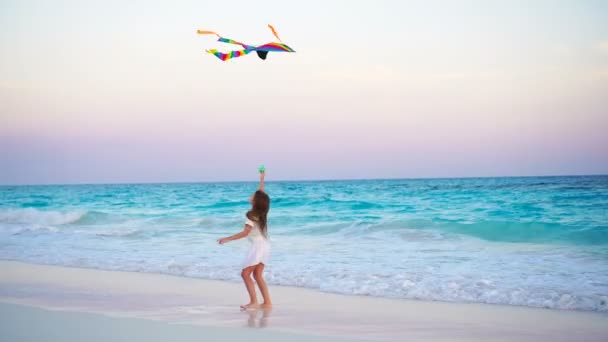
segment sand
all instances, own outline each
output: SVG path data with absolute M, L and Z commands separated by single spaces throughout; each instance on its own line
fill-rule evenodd
M 234 341 L 245 338 L 263 341 L 365 341 L 528 341 L 608 341 L 608 315 L 600 313 L 565 311 L 496 305 L 432 302 L 338 295 L 298 288 L 273 286 L 271 290 L 275 304 L 273 310 L 241 312 L 238 307 L 248 299 L 242 284 L 188 278 L 165 275 L 27 264 L 0 260 L 0 310 L 0 341 L 120 341 L 124 340 L 173 341 L 209 340 Z

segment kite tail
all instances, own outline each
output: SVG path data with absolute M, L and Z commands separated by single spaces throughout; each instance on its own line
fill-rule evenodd
M 223 61 L 225 61 L 229 59 L 240 57 L 245 55 L 251 52 L 252 50 L 247 49 L 228 52 L 229 53 L 222 53 L 215 49 L 210 49 L 212 50 L 206 50 L 206 53 L 207 52 L 214 55 L 218 58 Z
M 281 42 L 282 42 L 278 35 L 278 34 L 275 29 L 272 25 L 268 24 L 268 28 L 272 31 L 273 35 Z
M 213 31 L 203 30 L 197 30 L 197 34 L 209 34 L 216 35 L 219 39 L 220 35 Z

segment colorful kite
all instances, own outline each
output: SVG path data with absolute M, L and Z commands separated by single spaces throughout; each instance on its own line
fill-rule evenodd
M 223 61 L 234 58 L 246 55 L 253 51 L 257 53 L 258 57 L 264 60 L 266 59 L 268 52 L 295 52 L 292 48 L 282 43 L 282 42 L 273 26 L 268 25 L 273 34 L 281 43 L 273 42 L 258 46 L 247 45 L 227 38 L 222 37 L 218 34 L 212 31 L 197 30 L 197 34 L 213 34 L 217 36 L 219 42 L 233 44 L 242 46 L 243 50 L 238 50 L 225 53 L 220 52 L 215 49 L 206 50 L 206 52 L 214 55 Z

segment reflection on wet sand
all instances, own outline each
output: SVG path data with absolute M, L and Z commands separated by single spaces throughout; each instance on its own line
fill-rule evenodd
M 264 328 L 268 326 L 268 322 L 273 308 L 259 308 L 261 309 L 246 310 L 248 315 L 247 326 L 250 328 Z

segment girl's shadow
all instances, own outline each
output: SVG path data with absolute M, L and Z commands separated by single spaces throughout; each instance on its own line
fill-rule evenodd
M 248 317 L 247 324 L 248 328 L 263 328 L 267 327 L 270 315 L 272 311 L 272 308 L 265 308 L 263 309 L 247 310 Z

